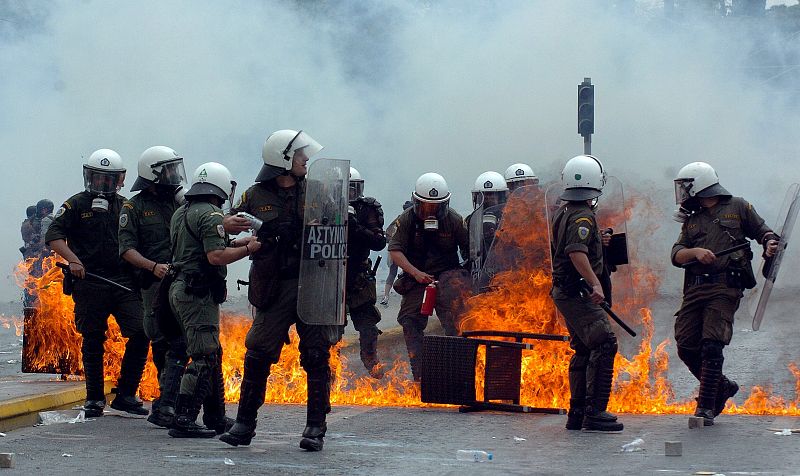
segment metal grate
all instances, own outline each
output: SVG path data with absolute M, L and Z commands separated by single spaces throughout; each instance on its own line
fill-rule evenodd
M 484 401 L 499 400 L 508 400 L 518 404 L 520 399 L 521 361 L 522 350 L 518 348 L 503 347 L 486 345 L 486 362 L 484 392 Z
M 467 405 L 475 403 L 475 374 L 476 356 L 478 344 L 472 340 L 459 337 L 441 336 L 425 336 L 423 340 L 421 386 L 421 401 L 427 403 L 434 403 Z

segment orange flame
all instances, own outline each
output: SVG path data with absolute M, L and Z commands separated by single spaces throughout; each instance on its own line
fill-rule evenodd
M 495 237 L 498 243 L 512 244 L 520 253 L 513 257 L 514 269 L 500 273 L 492 281 L 490 291 L 470 298 L 460 324 L 461 330 L 498 330 L 567 335 L 549 296 L 551 282 L 546 219 L 542 210 L 511 201 L 504 211 L 504 225 Z M 629 273 L 615 283 L 614 305 L 619 314 L 627 317 L 638 316 L 642 335 L 638 343 L 621 337 L 621 351 L 616 358 L 614 388 L 610 403 L 610 410 L 631 413 L 688 413 L 694 409 L 694 401 L 676 402 L 672 386 L 667 377 L 669 362 L 666 339 L 652 349 L 654 327 L 648 304 L 654 300 L 660 280 L 647 266 L 628 265 Z M 20 264 L 16 273 L 18 283 L 38 295 L 37 313 L 24 330 L 30 353 L 29 368 L 43 371 L 57 363 L 64 373 L 80 375 L 82 371 L 80 356 L 81 338 L 74 327 L 72 299 L 62 294 L 63 275 L 51 256 L 43 260 L 41 277 L 30 276 L 31 260 Z M 346 345 L 341 343 L 332 350 L 331 365 L 334 376 L 331 394 L 333 404 L 367 405 L 421 406 L 419 387 L 412 382 L 404 353 L 391 364 L 382 380 L 375 380 L 355 371 L 361 362 L 351 362 L 340 352 Z M 565 342 L 535 341 L 535 350 L 522 353 L 521 403 L 528 406 L 566 408 L 569 399 L 568 362 L 572 351 Z M 292 331 L 289 345 L 284 347 L 279 363 L 272 367 L 265 401 L 277 403 L 303 403 L 306 399 L 306 378 L 299 363 L 298 336 Z M 251 317 L 224 313 L 221 320 L 221 342 L 224 350 L 223 371 L 226 381 L 226 401 L 237 401 L 243 372 L 244 338 L 251 322 Z M 728 413 L 800 415 L 798 399 L 790 402 L 762 387 L 753 387 L 749 396 L 740 407 L 729 402 Z M 115 322 L 111 318 L 106 343 L 105 371 L 108 378 L 117 379 L 125 343 Z M 139 390 L 142 398 L 151 399 L 158 395 L 156 370 L 149 361 Z M 652 213 L 653 206 L 646 196 L 638 196 L 626 213 Z M 484 357 L 481 352 L 476 370 L 478 395 L 482 394 Z M 800 396 L 800 369 L 793 363 L 788 366 L 796 380 L 796 394 Z M 20 319 L 4 319 L 4 326 L 14 325 L 20 334 Z M 601 223 L 619 222 L 619 216 L 600 216 Z M 637 263 L 635 243 L 630 244 L 631 263 Z

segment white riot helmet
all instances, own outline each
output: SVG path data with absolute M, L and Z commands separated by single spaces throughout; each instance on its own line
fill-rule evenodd
M 143 190 L 154 184 L 164 186 L 170 186 L 176 188 L 186 182 L 186 175 L 183 160 L 173 149 L 165 146 L 156 146 L 146 149 L 142 154 L 138 163 L 138 176 L 131 189 L 133 191 Z
M 508 167 L 505 172 L 504 177 L 510 191 L 513 191 L 518 188 L 524 186 L 536 185 L 539 183 L 539 179 L 535 174 L 533 170 L 529 165 L 522 163 L 517 163 Z
M 225 200 L 231 200 L 235 193 L 236 184 L 229 170 L 224 166 L 216 162 L 209 162 L 201 165 L 194 172 L 190 189 L 185 194 L 186 197 L 190 197 L 202 195 L 213 195 Z
M 99 149 L 91 154 L 87 161 L 83 166 L 83 170 L 85 190 L 93 194 L 107 196 L 113 195 L 123 186 L 126 169 L 123 165 L 122 159 L 118 153 L 109 149 Z
M 354 201 L 359 198 L 363 196 L 364 185 L 364 181 L 361 176 L 357 169 L 350 167 L 349 178 L 349 201 Z
M 472 190 L 473 207 L 476 208 L 482 203 L 484 208 L 505 203 L 507 197 L 508 187 L 505 178 L 497 172 L 491 171 L 487 171 L 478 176 Z
M 303 131 L 285 130 L 279 130 L 271 134 L 266 140 L 262 150 L 262 157 L 264 164 L 255 181 L 260 182 L 266 181 L 281 175 L 286 175 L 292 167 L 295 152 L 302 149 L 309 159 L 324 147 Z
M 425 173 L 418 178 L 415 184 L 415 189 L 412 194 L 413 210 L 417 218 L 424 221 L 424 229 L 429 230 L 439 230 L 438 222 L 446 216 L 449 208 L 450 191 L 445 179 L 440 175 L 436 173 Z
M 678 173 L 674 181 L 676 204 L 681 204 L 693 197 L 706 198 L 717 196 L 732 196 L 725 188 L 720 185 L 718 176 L 714 169 L 708 164 L 704 162 L 694 162 L 684 166 Z
M 580 155 L 569 160 L 565 165 L 562 171 L 562 181 L 565 190 L 560 196 L 561 199 L 567 201 L 581 201 L 594 199 L 598 197 L 602 194 L 602 189 L 605 185 L 607 176 L 602 164 L 596 157 L 589 155 Z

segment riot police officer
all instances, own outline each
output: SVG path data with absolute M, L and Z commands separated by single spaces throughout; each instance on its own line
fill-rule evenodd
M 522 163 L 516 163 L 508 167 L 505 172 L 504 177 L 507 183 L 509 193 L 513 193 L 518 188 L 525 186 L 529 186 L 538 185 L 539 179 L 529 165 Z
M 288 332 L 294 323 L 299 337 L 300 362 L 307 374 L 307 420 L 300 444 L 301 448 L 310 451 L 322 451 L 327 428 L 325 415 L 330 409 L 330 347 L 340 339 L 341 327 L 334 325 L 308 325 L 300 320 L 297 312 L 298 280 L 300 268 L 307 168 L 308 159 L 321 150 L 322 146 L 304 131 L 280 130 L 273 133 L 266 139 L 262 152 L 263 165 L 256 179 L 256 183 L 243 193 L 239 202 L 230 213 L 247 212 L 262 222 L 257 234 L 265 246 L 253 256 L 250 270 L 248 299 L 255 308 L 255 318 L 245 340 L 246 352 L 236 424 L 219 439 L 233 446 L 249 445 L 254 434 L 258 410 L 264 402 L 270 366 L 278 362 L 283 345 L 289 341 Z M 236 218 L 233 214 L 229 219 L 234 227 Z
M 755 281 L 751 264 L 752 254 L 749 249 L 721 256 L 714 253 L 754 239 L 764 246 L 764 256 L 771 257 L 776 252 L 779 238 L 765 223 L 752 206 L 743 198 L 735 197 L 722 186 L 714 169 L 705 162 L 695 162 L 682 167 L 674 181 L 677 203 L 681 208 L 676 218 L 683 223 L 679 237 L 671 252 L 672 264 L 679 267 L 691 261 L 695 263 L 686 267 L 683 302 L 676 314 L 675 335 L 679 356 L 700 383 L 695 416 L 702 417 L 705 425 L 713 425 L 715 417 L 723 411 L 727 400 L 738 392 L 738 384 L 722 374 L 724 347 L 730 343 L 733 332 L 734 315 L 745 289 L 755 287 Z
M 566 427 L 568 430 L 621 431 L 623 426 L 614 415 L 606 411 L 612 386 L 614 361 L 618 346 L 616 337 L 610 326 L 607 315 L 599 305 L 605 298 L 600 280 L 603 270 L 603 246 L 594 209 L 595 201 L 601 194 L 606 181 L 606 173 L 600 161 L 592 156 L 583 155 L 570 159 L 562 170 L 562 181 L 565 189 L 559 198 L 563 201 L 553 216 L 551 227 L 551 253 L 553 268 L 553 287 L 551 295 L 557 308 L 564 317 L 570 337 L 570 346 L 574 351 L 569 364 L 570 405 Z
M 369 258 L 370 251 L 382 251 L 386 246 L 386 239 L 383 228 L 384 220 L 381 204 L 374 198 L 364 196 L 364 181 L 357 170 L 351 166 L 349 180 L 349 202 L 352 209 L 348 223 L 348 248 L 346 295 L 346 304 L 354 326 L 359 333 L 360 349 L 360 357 L 365 367 L 373 378 L 379 379 L 383 377 L 384 372 L 377 356 L 378 335 L 382 333 L 376 325 L 382 317 L 376 306 L 377 296 L 375 277 L 372 271 L 372 264 Z
M 425 173 L 417 179 L 412 197 L 413 206 L 402 213 L 395 221 L 396 231 L 388 245 L 391 258 L 404 272 L 396 282 L 394 288 L 402 297 L 398 320 L 402 326 L 414 380 L 419 381 L 421 374 L 421 359 L 422 342 L 429 317 L 420 312 L 426 285 L 438 280 L 438 297 L 436 303 L 436 314 L 448 336 L 458 335 L 457 319 L 460 312 L 460 303 L 464 301 L 463 291 L 470 288 L 468 271 L 461 269 L 459 253 L 464 260 L 468 255 L 468 233 L 463 218 L 454 210 L 449 207 L 451 193 L 444 178 L 436 173 Z
M 470 240 L 479 240 L 480 256 L 470 256 L 474 260 L 478 260 L 474 265 L 480 270 L 494 239 L 495 234 L 500 224 L 504 207 L 507 200 L 508 188 L 505 178 L 497 172 L 487 171 L 477 177 L 472 190 L 472 200 L 475 211 L 466 218 L 467 229 L 472 230 L 474 225 L 479 232 L 474 236 L 470 236 Z M 476 215 L 479 206 L 481 212 L 477 219 L 481 220 L 480 224 L 471 224 Z
M 209 394 L 223 392 L 225 388 L 215 383 L 221 381 L 222 350 L 219 338 L 220 321 L 219 306 L 226 298 L 226 265 L 251 255 L 260 249 L 261 244 L 252 236 L 229 241 L 223 225 L 224 215 L 220 207 L 234 196 L 236 184 L 227 168 L 217 162 L 209 162 L 199 166 L 193 175 L 192 185 L 185 195 L 187 202 L 171 216 L 170 233 L 173 252 L 172 259 L 175 274 L 169 290 L 170 307 L 177 318 L 186 339 L 187 351 L 191 359 L 181 379 L 174 421 L 168 435 L 178 438 L 202 438 L 213 437 L 217 431 L 198 424 L 196 420 L 201 406 Z M 214 418 L 223 430 L 233 425 L 233 421 L 225 417 L 224 403 Z
M 91 154 L 83 168 L 85 190 L 67 199 L 56 213 L 45 237 L 46 243 L 58 254 L 69 262 L 69 270 L 76 279 L 72 295 L 75 305 L 75 325 L 83 339 L 81 347 L 87 396 L 84 408 L 87 417 L 101 417 L 105 406 L 103 359 L 108 317 L 113 313 L 124 337 L 128 338 L 121 366 L 117 395 L 111 404 L 112 408 L 136 414 L 149 414 L 136 395 L 146 361 L 149 342 L 143 327 L 141 301 L 137 293 L 86 277 L 86 271 L 108 278 L 127 287 L 134 286 L 129 266 L 118 255 L 118 221 L 124 198 L 117 193 L 122 182 L 125 171 L 121 157 L 111 149 L 100 149 Z
M 137 283 L 142 296 L 144 329 L 151 342 L 153 359 L 159 378 L 160 397 L 153 402 L 152 413 L 147 419 L 152 423 L 165 427 L 172 423 L 180 379 L 187 360 L 185 343 L 181 335 L 173 339 L 171 352 L 167 360 L 169 345 L 167 337 L 162 333 L 152 311 L 153 301 L 158 289 L 158 283 L 167 273 L 171 259 L 170 232 L 170 222 L 175 211 L 183 200 L 183 184 L 187 183 L 183 160 L 173 149 L 165 146 L 153 146 L 143 152 L 138 163 L 138 176 L 131 189 L 140 192 L 123 204 L 119 219 L 119 251 L 122 258 L 137 269 Z M 165 375 L 165 361 L 170 363 Z

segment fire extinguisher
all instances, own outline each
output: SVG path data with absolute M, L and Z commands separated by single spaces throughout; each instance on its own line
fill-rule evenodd
M 433 281 L 426 287 L 424 292 L 421 306 L 420 313 L 425 316 L 430 316 L 433 312 L 436 304 L 437 292 L 437 287 L 438 281 Z

